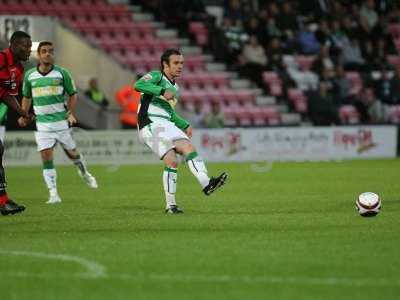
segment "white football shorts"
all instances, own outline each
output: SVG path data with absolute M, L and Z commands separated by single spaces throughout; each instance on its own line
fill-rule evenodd
M 55 147 L 59 142 L 63 149 L 68 150 L 72 150 L 76 148 L 76 144 L 72 137 L 70 128 L 66 130 L 54 131 L 49 132 L 43 131 L 36 131 L 35 136 L 38 152 L 43 150 L 48 149 Z
M 140 130 L 139 131 L 139 137 L 140 141 L 146 145 L 161 159 L 163 158 L 168 151 L 175 148 L 174 142 L 178 140 L 185 139 L 190 140 L 187 135 L 172 122 L 166 119 L 153 117 L 151 123 Z

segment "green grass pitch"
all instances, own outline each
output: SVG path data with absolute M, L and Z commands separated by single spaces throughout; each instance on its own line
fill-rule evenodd
M 215 174 L 225 169 L 230 175 L 228 184 L 210 197 L 203 196 L 197 182 L 185 166 L 179 166 L 177 203 L 185 209 L 184 215 L 165 215 L 160 165 L 124 166 L 113 170 L 103 166 L 92 166 L 91 171 L 97 178 L 100 186 L 99 190 L 90 190 L 81 180 L 73 167 L 58 167 L 58 185 L 62 203 L 54 206 L 45 204 L 47 195 L 40 168 L 7 168 L 9 194 L 28 208 L 22 215 L 0 216 L 0 299 L 60 300 L 67 299 L 263 299 L 400 299 L 400 160 L 387 160 L 334 162 L 274 163 L 269 172 L 263 172 L 262 163 L 255 166 L 250 163 L 209 164 L 210 173 Z M 357 195 L 366 191 L 377 192 L 383 200 L 382 212 L 376 218 L 361 218 L 355 210 L 354 202 Z

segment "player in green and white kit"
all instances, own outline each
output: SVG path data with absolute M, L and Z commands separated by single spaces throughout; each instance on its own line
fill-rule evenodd
M 209 195 L 224 184 L 227 178 L 227 173 L 222 173 L 216 178 L 208 176 L 207 170 L 204 162 L 198 155 L 190 140 L 192 136 L 192 128 L 188 122 L 182 118 L 176 113 L 174 108 L 179 98 L 179 89 L 178 85 L 174 80 L 180 76 L 182 71 L 184 62 L 183 57 L 179 51 L 174 49 L 170 49 L 165 51 L 161 57 L 161 71 L 152 71 L 140 78 L 135 84 L 135 89 L 142 93 L 141 101 L 138 112 L 138 121 L 139 137 L 165 163 L 165 168 L 163 174 L 163 184 L 166 200 L 166 208 L 165 212 L 174 214 L 184 212 L 177 206 L 175 198 L 177 179 L 177 169 L 178 165 L 177 154 L 184 155 L 192 173 L 197 179 L 202 187 L 204 194 Z
M 75 124 L 77 121 L 74 116 L 74 111 L 77 100 L 76 88 L 73 80 L 67 70 L 54 64 L 54 48 L 52 43 L 47 41 L 39 43 L 38 50 L 39 65 L 35 68 L 30 69 L 25 73 L 23 85 L 23 95 L 22 106 L 23 110 L 29 111 L 33 102 L 33 109 L 36 116 L 36 128 L 35 137 L 39 151 L 40 151 L 43 164 L 43 177 L 48 188 L 50 196 L 47 202 L 51 204 L 61 202 L 61 198 L 58 196 L 56 181 L 57 174 L 53 162 L 53 150 L 57 143 L 60 143 L 66 154 L 78 168 L 78 173 L 91 188 L 98 188 L 96 180 L 88 171 L 81 155 L 76 149 L 76 144 L 72 138 L 69 126 Z M 25 126 L 29 123 L 28 119 L 21 117 L 18 121 L 21 126 Z M 67 94 L 68 99 L 65 108 L 65 94 Z

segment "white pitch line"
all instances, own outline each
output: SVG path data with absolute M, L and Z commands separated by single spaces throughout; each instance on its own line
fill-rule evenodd
M 10 272 L 0 271 L 1 274 L 11 277 L 34 278 L 61 278 L 98 279 L 110 279 L 132 281 L 156 281 L 187 282 L 225 283 L 262 284 L 280 284 L 303 285 L 336 286 L 360 286 L 358 287 L 373 286 L 400 287 L 400 279 L 376 278 L 362 278 L 310 277 L 298 277 L 290 276 L 286 277 L 270 276 L 242 276 L 220 275 L 213 275 L 209 276 L 205 275 L 180 274 L 139 273 L 135 274 L 113 273 L 107 273 L 106 268 L 98 263 L 76 256 L 35 252 L 17 251 L 10 251 L 0 250 L 0 255 L 22 256 L 70 262 L 76 263 L 84 267 L 86 272 L 80 273 L 59 273 L 61 272 L 50 273 Z
M 22 256 L 38 258 L 42 259 L 46 259 L 62 261 L 77 263 L 78 264 L 85 268 L 85 272 L 76 274 L 78 276 L 84 278 L 99 278 L 106 277 L 106 268 L 98 263 L 76 256 L 57 254 L 51 254 L 38 252 L 16 251 L 10 251 L 0 250 L 0 255 Z
M 378 279 L 335 278 L 292 277 L 260 276 L 231 276 L 227 275 L 215 276 L 196 275 L 162 274 L 143 273 L 133 274 L 114 273 L 95 278 L 97 279 L 120 280 L 139 282 L 150 281 L 166 282 L 193 283 L 236 283 L 256 285 L 276 284 L 297 285 L 325 286 L 374 287 L 400 287 L 400 280 Z M 0 272 L 0 273 L 9 277 L 32 278 L 64 278 L 93 279 L 93 277 L 89 278 L 80 274 L 71 274 L 58 272 L 54 274 L 44 273 L 14 272 Z
M 187 282 L 198 282 L 221 283 L 235 283 L 258 284 L 282 284 L 305 285 L 316 285 L 339 286 L 392 286 L 400 287 L 400 280 L 393 280 L 381 278 L 382 279 L 368 279 L 346 278 L 339 278 L 329 277 L 325 278 L 303 277 L 288 277 L 266 276 L 237 276 L 223 275 L 217 276 L 173 274 L 167 274 L 143 273 L 138 275 L 130 274 L 109 274 L 109 279 L 132 280 L 143 280 L 164 281 Z

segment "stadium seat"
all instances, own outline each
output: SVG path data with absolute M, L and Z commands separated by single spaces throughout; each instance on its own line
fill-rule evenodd
M 280 78 L 276 72 L 265 71 L 267 72 L 263 72 L 262 77 L 264 82 L 268 88 L 270 92 L 271 95 L 274 96 L 279 97 L 283 95 L 283 89 L 282 82 Z
M 307 112 L 308 107 L 307 106 L 307 99 L 302 90 L 298 89 L 288 89 L 288 98 L 291 103 L 292 103 L 294 108 L 296 112 L 301 113 L 303 114 Z
M 344 105 L 339 108 L 339 117 L 343 125 L 344 124 L 358 124 L 360 121 L 359 114 L 356 109 L 353 105 Z
M 227 126 L 233 127 L 238 125 L 237 111 L 236 108 L 233 108 L 229 106 L 223 106 L 222 109 L 224 116 L 224 124 Z
M 400 56 L 396 55 L 387 55 L 387 57 L 386 57 L 389 64 L 394 66 L 395 67 L 399 66 L 400 64 Z
M 388 112 L 387 113 L 389 122 L 395 124 L 400 124 L 400 105 L 393 105 L 388 108 Z
M 208 44 L 208 30 L 205 25 L 204 23 L 195 21 L 193 21 L 189 23 L 189 33 L 193 35 L 196 42 L 199 46 L 204 46 Z

